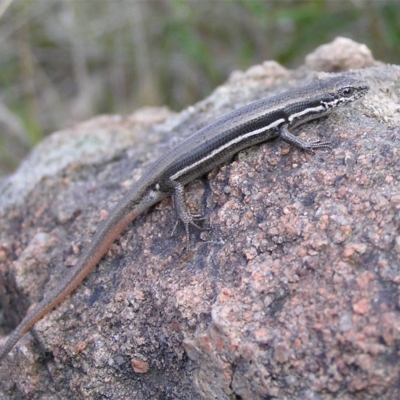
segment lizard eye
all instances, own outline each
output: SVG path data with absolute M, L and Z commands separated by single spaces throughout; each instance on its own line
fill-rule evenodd
M 341 95 L 344 97 L 349 97 L 353 95 L 354 91 L 354 89 L 350 87 L 346 87 L 341 90 Z

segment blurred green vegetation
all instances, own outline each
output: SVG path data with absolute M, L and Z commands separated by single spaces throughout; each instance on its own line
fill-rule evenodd
M 227 78 L 232 70 L 243 69 L 266 60 L 273 59 L 291 68 L 301 63 L 305 55 L 319 45 L 331 41 L 337 36 L 345 36 L 366 44 L 373 51 L 375 58 L 388 62 L 400 64 L 400 0 L 191 0 L 3 0 L 0 4 L 0 177 L 14 169 L 29 149 L 45 135 L 101 113 L 126 114 L 143 105 L 167 105 L 173 109 L 179 110 L 203 98 Z

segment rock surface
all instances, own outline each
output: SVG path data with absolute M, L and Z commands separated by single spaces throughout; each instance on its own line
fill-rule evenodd
M 130 117 L 102 117 L 51 136 L 36 149 L 16 174 L 0 185 L 0 289 L 2 333 L 5 337 L 34 302 L 55 285 L 87 244 L 100 221 L 153 160 L 178 141 L 227 112 L 249 102 L 301 84 L 316 70 L 341 71 L 354 67 L 365 67 L 352 73 L 372 85 L 370 94 L 363 100 L 324 119 L 296 129 L 302 137 L 329 139 L 333 143 L 332 150 L 306 154 L 277 140 L 242 152 L 230 163 L 189 185 L 187 200 L 192 209 L 204 211 L 206 231 L 192 231 L 192 248 L 187 251 L 182 226 L 171 236 L 176 220 L 170 199 L 165 200 L 134 222 L 113 246 L 97 268 L 71 296 L 35 326 L 34 337 L 28 333 L 0 365 L 0 399 L 222 399 L 392 399 L 400 397 L 400 153 L 400 66 L 384 66 L 374 60 L 364 45 L 337 40 L 308 55 L 306 65 L 292 72 L 271 61 L 232 75 L 227 84 L 217 89 L 209 98 L 175 116 L 165 110 L 138 111 Z M 340 51 L 350 45 L 352 52 Z

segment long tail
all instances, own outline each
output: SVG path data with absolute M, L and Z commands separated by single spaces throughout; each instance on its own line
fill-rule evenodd
M 38 321 L 50 311 L 59 304 L 70 294 L 75 290 L 84 279 L 94 268 L 106 253 L 111 245 L 127 227 L 129 223 L 151 206 L 169 195 L 163 192 L 144 192 L 137 189 L 137 185 L 135 190 L 131 190 L 119 203 L 96 233 L 90 245 L 79 258 L 77 263 L 54 290 L 47 295 L 21 322 L 12 333 L 3 347 L 0 351 L 0 361 L 5 357 L 25 333 L 27 333 L 34 325 Z M 140 199 L 140 194 L 143 194 L 143 199 Z

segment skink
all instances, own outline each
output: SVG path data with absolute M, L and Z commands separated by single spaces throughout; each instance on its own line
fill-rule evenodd
M 268 98 L 257 101 L 232 112 L 195 133 L 164 154 L 149 168 L 120 201 L 95 234 L 89 246 L 80 257 L 75 266 L 52 292 L 47 295 L 21 322 L 10 336 L 0 352 L 0 360 L 4 358 L 24 334 L 32 328 L 34 324 L 61 302 L 74 290 L 93 269 L 107 252 L 110 246 L 134 219 L 150 207 L 164 198 L 172 195 L 178 216 L 185 226 L 187 238 L 189 234 L 189 225 L 196 225 L 195 221 L 201 216 L 191 214 L 186 208 L 184 197 L 184 186 L 192 181 L 225 162 L 242 149 L 277 137 L 294 146 L 310 152 L 318 148 L 329 148 L 329 142 L 307 142 L 293 135 L 289 130 L 306 122 L 326 115 L 336 108 L 347 104 L 365 95 L 370 88 L 365 82 L 346 76 L 336 76 L 322 80 L 318 80 L 308 85 Z

